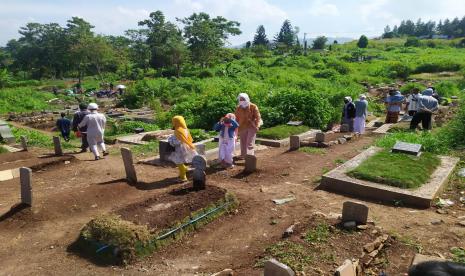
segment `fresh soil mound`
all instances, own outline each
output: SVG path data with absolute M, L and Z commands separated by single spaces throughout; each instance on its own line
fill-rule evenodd
M 122 219 L 127 220 L 139 225 L 147 225 L 152 231 L 156 229 L 165 229 L 172 226 L 173 223 L 184 219 L 190 215 L 191 213 L 206 207 L 224 198 L 227 190 L 213 186 L 207 186 L 205 190 L 195 191 L 191 188 L 186 187 L 174 190 L 169 193 L 149 199 L 143 202 L 130 205 L 117 211 L 116 214 L 120 215 Z
M 75 160 L 75 157 L 70 155 L 58 156 L 42 157 L 38 157 L 28 152 L 18 152 L 16 153 L 6 153 L 0 155 L 0 171 L 5 170 L 18 168 L 22 167 L 26 167 L 30 168 L 34 171 L 42 170 L 43 168 L 61 164 L 65 161 L 70 161 Z

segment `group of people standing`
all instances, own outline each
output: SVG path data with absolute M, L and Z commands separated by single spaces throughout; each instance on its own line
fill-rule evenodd
M 96 160 L 102 159 L 100 158 L 99 147 L 102 152 L 103 156 L 108 155 L 104 141 L 104 132 L 106 123 L 106 119 L 105 115 L 98 112 L 98 106 L 95 102 L 88 105 L 82 102 L 79 106 L 79 110 L 74 115 L 72 121 L 66 118 L 66 114 L 61 112 L 61 118 L 57 120 L 57 128 L 66 142 L 70 140 L 71 127 L 77 137 L 81 137 L 81 149 L 80 153 L 85 153 L 89 147 L 92 152 Z
M 263 123 L 261 117 L 258 107 L 250 101 L 249 97 L 245 92 L 238 95 L 238 104 L 234 113 L 229 113 L 224 116 L 214 125 L 213 129 L 219 132 L 219 160 L 224 168 L 234 167 L 233 160 L 238 136 L 240 140 L 241 155 L 236 158 L 243 159 L 247 154 L 254 155 L 254 150 L 256 135 L 259 129 Z M 170 136 L 168 141 L 174 149 L 169 158 L 173 162 L 178 166 L 180 181 L 187 181 L 186 172 L 187 174 L 187 168 L 186 164 L 191 162 L 193 157 L 198 154 L 193 143 L 193 139 L 182 116 L 175 116 L 172 120 L 174 131 L 174 135 Z
M 348 124 L 350 132 L 354 132 L 362 134 L 365 132 L 365 128 L 366 120 L 368 109 L 368 103 L 366 95 L 363 94 L 362 93 L 357 101 L 353 102 L 350 96 L 344 97 L 344 105 L 342 113 L 342 124 Z
M 415 130 L 421 122 L 423 130 L 430 130 L 432 127 L 432 114 L 438 109 L 439 103 L 438 96 L 433 87 L 430 87 L 421 93 L 419 88 L 413 88 L 410 95 L 406 98 L 402 95 L 400 91 L 392 90 L 386 99 L 385 103 L 387 107 L 387 113 L 385 123 L 398 123 L 400 112 L 405 103 L 405 110 L 412 119 L 410 125 L 410 130 Z

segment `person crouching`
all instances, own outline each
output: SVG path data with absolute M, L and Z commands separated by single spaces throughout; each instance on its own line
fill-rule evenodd
M 191 163 L 194 156 L 198 155 L 196 151 L 195 145 L 193 143 L 193 139 L 187 127 L 185 120 L 182 116 L 175 116 L 172 118 L 172 122 L 174 129 L 174 135 L 172 135 L 167 139 L 170 145 L 176 149 L 172 152 L 168 159 L 176 164 L 179 170 L 179 180 L 183 182 L 187 181 L 187 168 L 186 163 Z
M 233 167 L 233 156 L 235 151 L 235 147 L 237 135 L 236 134 L 236 130 L 239 126 L 235 119 L 235 114 L 229 113 L 224 117 L 214 126 L 214 130 L 220 132 L 219 139 L 219 160 L 221 161 L 221 165 L 225 168 Z

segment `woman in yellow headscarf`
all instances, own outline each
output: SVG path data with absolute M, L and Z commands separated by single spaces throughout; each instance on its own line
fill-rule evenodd
M 175 148 L 175 151 L 170 155 L 169 159 L 177 165 L 179 170 L 179 177 L 181 181 L 187 181 L 187 167 L 185 164 L 191 162 L 193 157 L 197 154 L 195 145 L 193 143 L 193 139 L 186 125 L 185 120 L 182 116 L 175 116 L 172 118 L 172 122 L 174 129 L 174 134 L 168 138 L 168 142 Z

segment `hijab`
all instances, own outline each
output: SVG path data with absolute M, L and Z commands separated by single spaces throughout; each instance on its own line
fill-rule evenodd
M 193 139 L 191 135 L 188 130 L 185 120 L 182 116 L 174 116 L 172 119 L 172 123 L 174 127 L 175 132 L 174 133 L 176 137 L 180 142 L 185 144 L 190 147 L 190 148 L 195 150 L 195 147 L 193 143 Z

